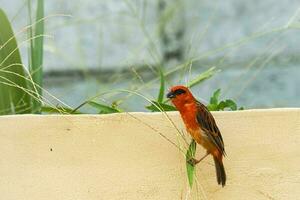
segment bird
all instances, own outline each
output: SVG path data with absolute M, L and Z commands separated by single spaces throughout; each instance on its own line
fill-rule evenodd
M 180 113 L 182 119 L 185 125 L 187 131 L 196 142 L 200 145 L 206 149 L 206 153 L 203 157 L 198 160 L 191 158 L 188 162 L 194 166 L 200 162 L 209 155 L 213 157 L 215 166 L 217 181 L 219 185 L 225 186 L 226 182 L 226 176 L 225 169 L 223 163 L 223 158 L 226 154 L 225 152 L 223 139 L 220 131 L 213 116 L 205 105 L 200 102 L 196 99 L 188 88 L 182 85 L 178 85 L 170 88 L 169 92 L 167 94 L 167 98 L 171 100 L 172 103 Z

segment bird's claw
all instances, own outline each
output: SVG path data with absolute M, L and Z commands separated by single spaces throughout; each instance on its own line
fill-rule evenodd
M 189 158 L 191 159 L 187 160 L 187 163 L 193 166 L 195 166 L 198 162 L 199 161 L 194 158 Z

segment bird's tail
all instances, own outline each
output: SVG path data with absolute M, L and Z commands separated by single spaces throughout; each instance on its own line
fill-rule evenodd
M 222 160 L 220 160 L 216 157 L 214 157 L 215 166 L 216 170 L 217 181 L 220 186 L 221 183 L 223 188 L 224 187 L 226 183 L 226 175 L 224 167 Z

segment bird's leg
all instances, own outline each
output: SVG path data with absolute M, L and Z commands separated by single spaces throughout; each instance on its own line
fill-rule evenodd
M 205 155 L 201 158 L 198 160 L 194 158 L 190 158 L 187 162 L 192 165 L 194 166 L 200 162 L 204 159 L 210 154 L 207 152 L 206 155 Z

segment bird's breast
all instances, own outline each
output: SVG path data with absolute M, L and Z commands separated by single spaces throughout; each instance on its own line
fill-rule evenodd
M 198 144 L 202 144 L 202 130 L 199 125 L 197 121 L 196 120 L 196 116 L 190 113 L 186 115 L 184 114 L 181 115 L 183 120 L 186 127 L 187 132 L 191 135 L 191 136 Z
M 195 112 L 183 112 L 182 111 L 181 116 L 187 129 L 190 130 L 198 130 L 200 128 L 199 124 L 196 120 L 196 116 Z

